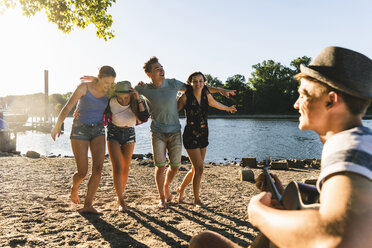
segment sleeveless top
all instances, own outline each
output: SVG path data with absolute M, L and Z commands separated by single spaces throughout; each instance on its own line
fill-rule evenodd
M 86 94 L 79 99 L 77 106 L 77 108 L 80 114 L 79 119 L 79 120 L 85 124 L 90 124 L 103 123 L 103 114 L 108 104 L 108 97 L 106 96 L 99 98 L 97 98 L 90 93 L 88 85 L 87 86 Z
M 115 126 L 122 127 L 126 126 L 130 127 L 134 127 L 136 124 L 136 118 L 135 114 L 131 111 L 130 105 L 126 106 L 122 106 L 117 100 L 117 98 L 112 98 L 110 101 L 110 107 L 112 114 L 112 122 Z
M 209 107 L 207 93 L 209 92 L 208 88 L 205 86 L 203 87 L 202 92 L 201 100 L 200 105 L 198 102 L 196 98 L 193 93 L 193 89 L 192 86 L 188 85 L 186 87 L 186 91 L 185 93 L 187 98 L 186 103 L 184 109 L 185 109 L 186 121 L 186 126 L 192 127 L 193 131 L 197 131 L 201 128 L 207 128 L 208 126 L 207 120 L 208 116 L 208 105 Z

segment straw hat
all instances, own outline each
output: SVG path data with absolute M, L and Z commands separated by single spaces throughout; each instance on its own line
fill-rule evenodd
M 363 98 L 372 98 L 372 60 L 360 53 L 345 48 L 329 46 L 323 49 L 317 57 L 311 62 L 309 66 L 301 65 L 300 70 L 307 75 L 316 79 L 336 89 L 356 97 Z

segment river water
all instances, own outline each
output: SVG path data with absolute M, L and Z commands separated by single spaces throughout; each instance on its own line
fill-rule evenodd
M 237 119 L 218 119 L 208 119 L 209 129 L 209 146 L 208 146 L 205 160 L 208 162 L 221 162 L 240 161 L 242 157 L 255 157 L 259 160 L 263 160 L 265 157 L 270 156 L 274 159 L 291 159 L 320 158 L 321 154 L 322 145 L 316 133 L 311 131 L 299 131 L 297 120 Z M 49 134 L 32 131 L 28 131 L 24 133 L 18 133 L 17 138 L 17 150 L 24 154 L 29 150 L 33 150 L 43 155 L 50 155 L 73 156 L 69 138 L 72 122 L 72 118 L 65 119 L 65 133 L 60 136 L 56 141 L 52 140 Z M 136 126 L 136 144 L 134 153 L 141 154 L 146 154 L 152 152 L 151 148 L 150 129 L 150 119 L 149 122 Z M 372 120 L 364 120 L 363 124 L 372 129 Z M 180 119 L 183 130 L 185 119 Z M 183 148 L 183 154 L 186 155 L 186 151 Z

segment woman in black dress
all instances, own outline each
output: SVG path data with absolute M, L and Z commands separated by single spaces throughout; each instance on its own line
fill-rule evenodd
M 186 124 L 183 135 L 183 143 L 192 164 L 192 168 L 186 175 L 177 191 L 179 194 L 178 202 L 182 204 L 184 191 L 187 186 L 192 180 L 194 197 L 194 205 L 202 207 L 203 205 L 199 197 L 201 178 L 202 177 L 204 160 L 208 143 L 208 125 L 207 120 L 208 106 L 234 113 L 237 111 L 235 107 L 231 106 L 231 107 L 226 106 L 216 101 L 212 96 L 205 85 L 206 79 L 204 75 L 200 72 L 194 72 L 189 77 L 187 81 L 188 84 L 185 92 L 178 101 L 178 110 L 185 109 L 186 120 Z

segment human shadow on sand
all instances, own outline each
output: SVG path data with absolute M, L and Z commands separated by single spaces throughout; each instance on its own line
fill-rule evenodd
M 212 214 L 220 216 L 229 220 L 235 223 L 236 225 L 241 226 L 246 226 L 251 228 L 256 229 L 255 227 L 250 224 L 250 222 L 243 220 L 227 215 L 226 214 L 215 211 L 214 208 L 207 207 L 202 209 L 206 210 Z M 186 209 L 181 206 L 179 207 L 183 209 L 186 211 L 191 211 L 196 215 L 202 215 L 201 213 L 193 211 L 193 210 Z
M 93 225 L 106 241 L 110 243 L 110 247 L 114 248 L 125 247 L 134 247 L 149 248 L 148 246 L 138 241 L 130 236 L 129 234 L 118 229 L 104 220 L 98 215 L 84 213 L 80 213 L 80 215 L 86 219 Z
M 164 233 L 165 232 L 160 231 L 158 227 L 151 225 L 151 223 L 152 223 L 161 227 L 165 230 L 172 233 L 178 237 L 179 238 L 187 242 L 189 242 L 191 238 L 191 236 L 184 233 L 163 221 L 156 219 L 156 218 L 136 209 L 130 209 L 132 210 L 128 210 L 127 214 L 134 219 L 139 223 L 141 224 L 151 232 L 159 237 L 166 243 L 170 246 L 173 247 L 189 247 L 187 246 L 182 246 L 180 242 L 175 240 L 171 237 Z
M 207 230 L 216 232 L 237 243 L 242 246 L 246 246 L 250 245 L 251 240 L 255 238 L 251 233 L 244 232 L 236 228 L 226 224 L 220 222 L 210 217 L 199 212 L 194 211 L 183 207 L 179 205 L 177 208 L 171 208 L 174 212 L 185 217 L 186 218 L 200 225 L 205 227 Z M 238 237 L 231 233 L 225 230 L 230 230 L 240 235 L 244 236 L 248 240 L 244 240 Z M 242 221 L 242 226 L 245 226 L 247 228 L 253 228 L 249 222 Z M 202 219 L 194 218 L 196 216 Z M 218 227 L 212 225 L 214 224 L 218 226 Z M 207 224 L 207 220 L 210 224 Z

